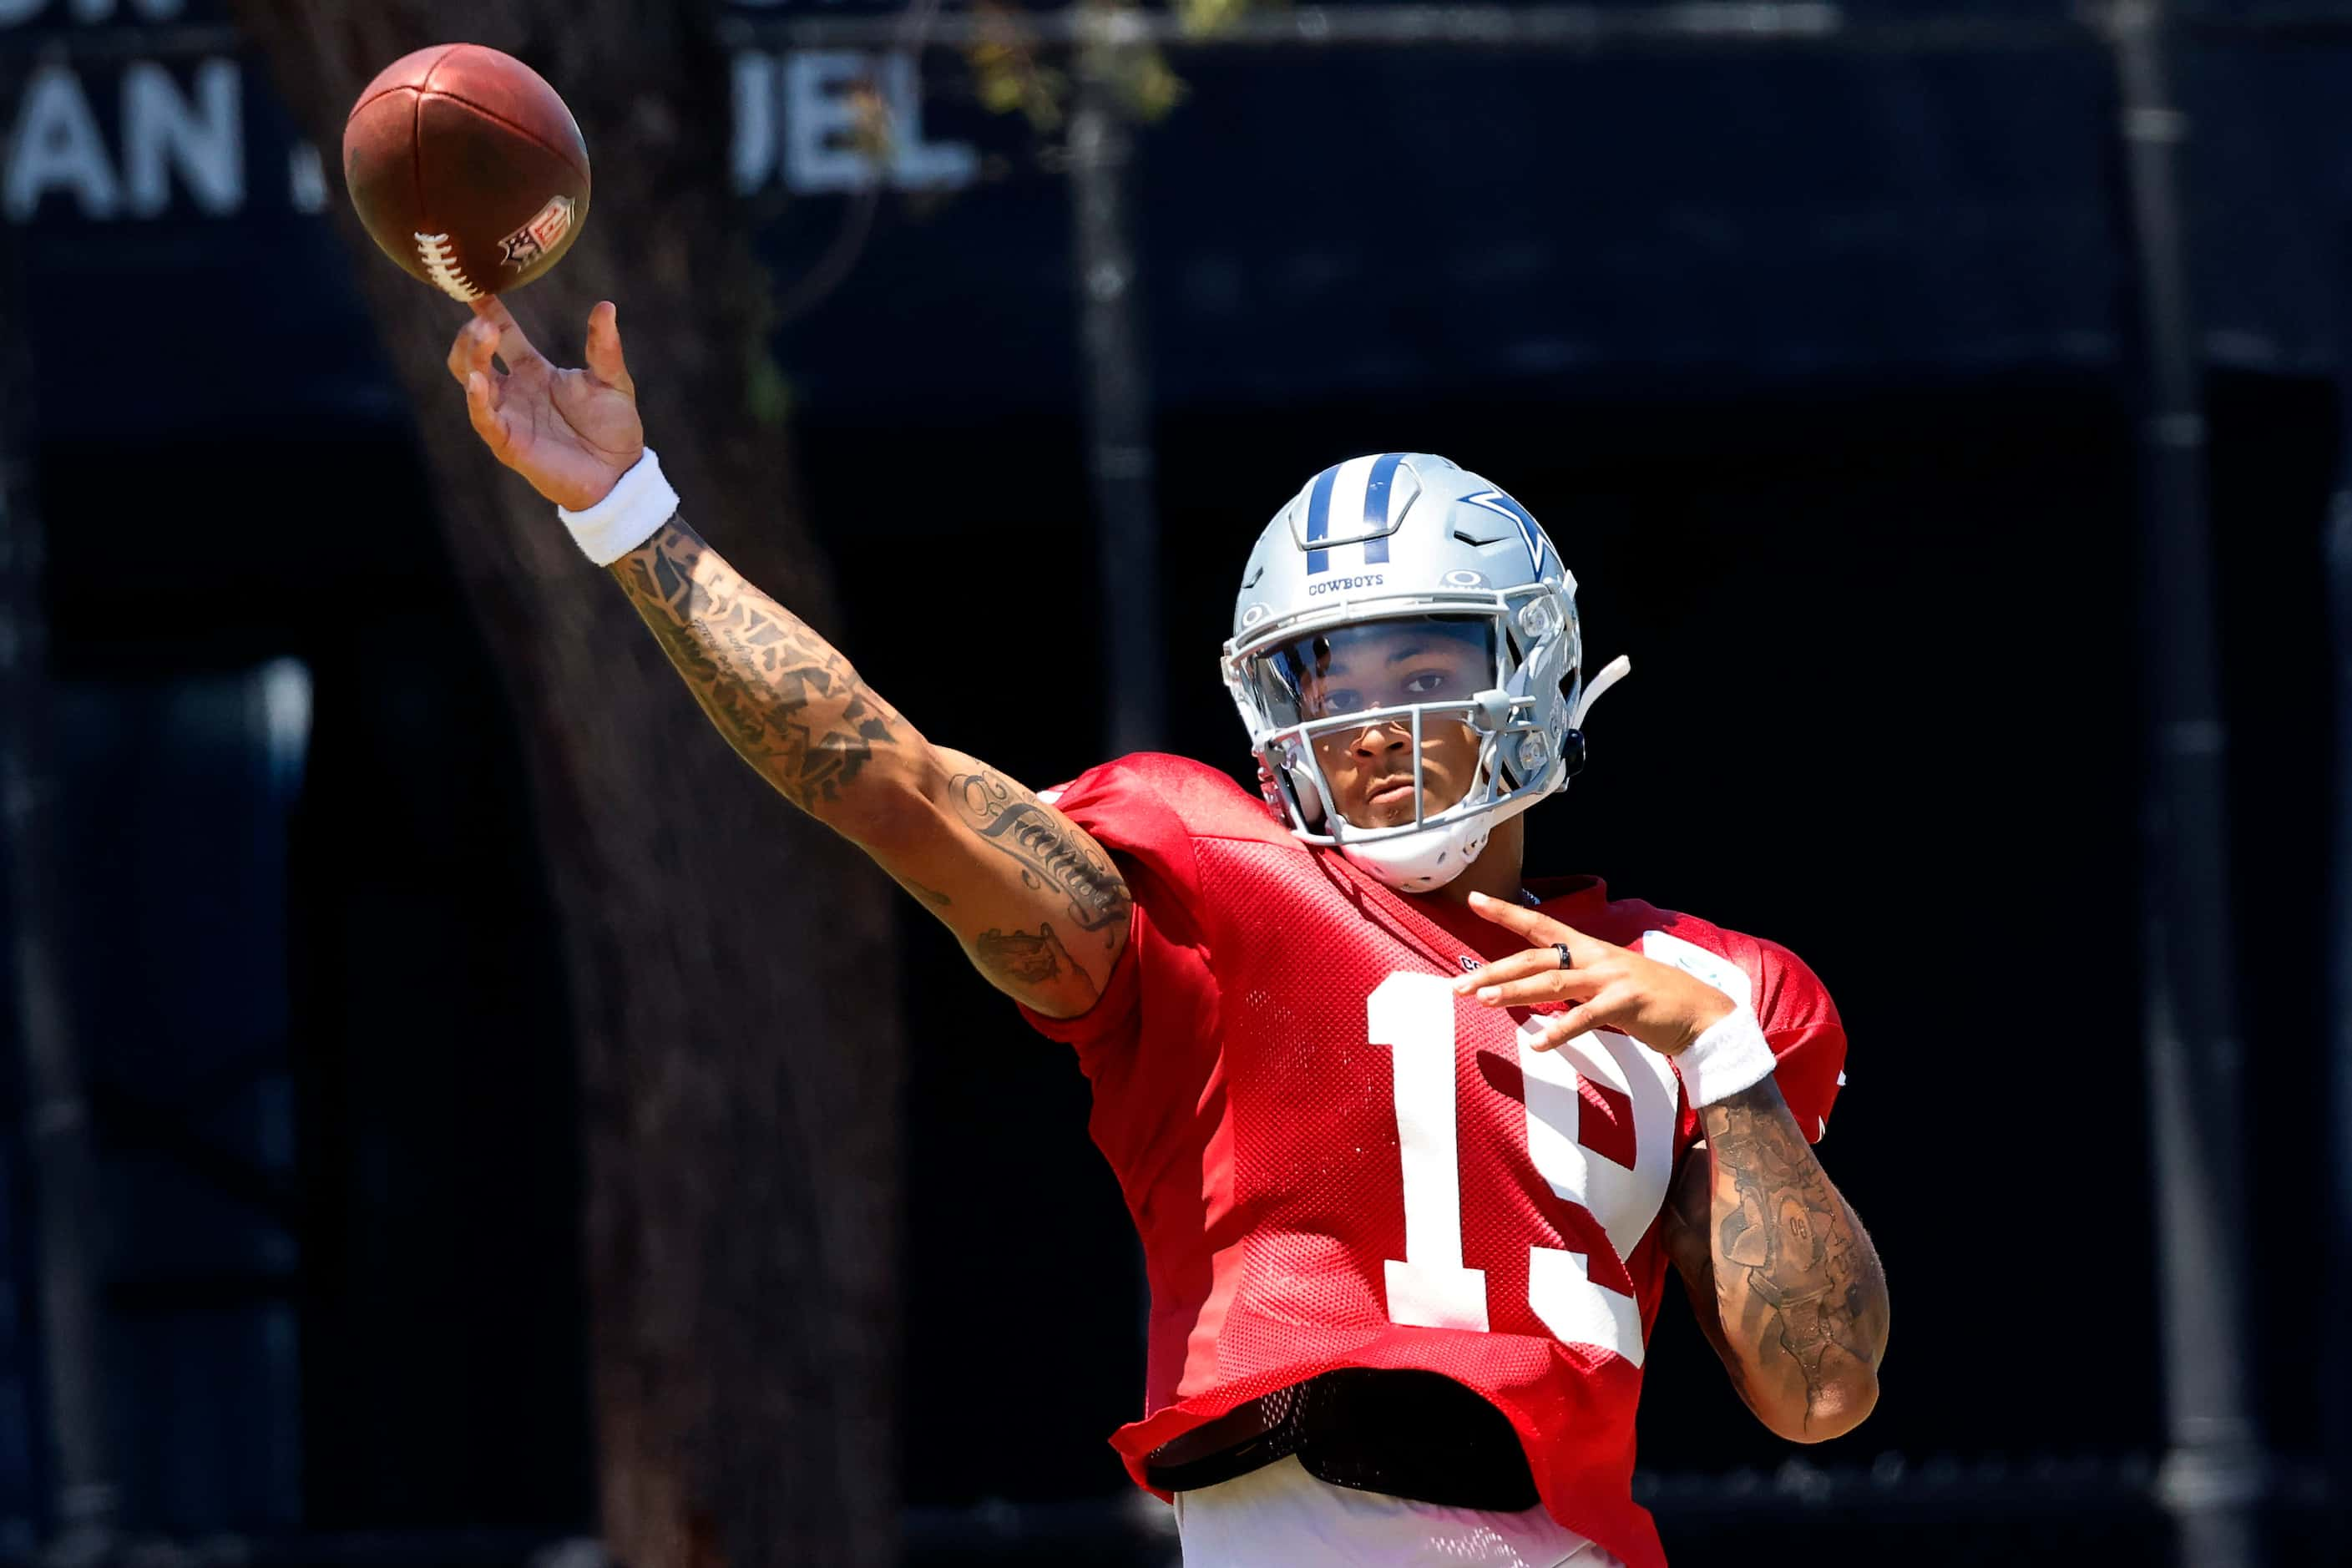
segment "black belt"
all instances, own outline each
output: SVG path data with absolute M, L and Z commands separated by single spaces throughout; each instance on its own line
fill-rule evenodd
M 1463 1384 L 1433 1372 L 1342 1368 L 1254 1399 L 1154 1450 L 1145 1460 L 1146 1479 L 1162 1491 L 1188 1491 L 1216 1485 L 1296 1454 L 1307 1473 L 1329 1484 L 1447 1506 L 1494 1511 L 1519 1511 L 1538 1506 L 1539 1496 L 1516 1429 L 1499 1410 Z

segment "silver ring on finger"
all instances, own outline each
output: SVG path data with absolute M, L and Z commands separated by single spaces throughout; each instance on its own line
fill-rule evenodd
M 1566 944 L 1561 942 L 1555 942 L 1550 944 L 1559 956 L 1559 967 L 1562 970 L 1571 969 L 1573 965 L 1570 951 Z

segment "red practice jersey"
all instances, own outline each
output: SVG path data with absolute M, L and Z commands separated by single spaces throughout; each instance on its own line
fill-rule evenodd
M 1528 1016 L 1454 998 L 1449 987 L 1466 969 L 1519 949 L 1517 937 L 1461 910 L 1391 891 L 1332 851 L 1309 849 L 1275 822 L 1265 804 L 1215 769 L 1171 756 L 1136 755 L 1097 768 L 1049 796 L 1116 859 L 1134 895 L 1131 935 L 1099 1003 L 1081 1018 L 1030 1018 L 1044 1034 L 1075 1046 L 1093 1090 L 1090 1132 L 1115 1171 L 1143 1243 L 1152 1299 L 1145 1416 L 1112 1438 L 1139 1485 L 1151 1450 L 1244 1402 L 1339 1368 L 1413 1369 L 1444 1374 L 1483 1395 L 1512 1421 L 1549 1513 L 1635 1568 L 1664 1564 L 1655 1526 L 1630 1495 L 1643 1352 L 1670 1262 L 1654 1228 L 1674 1173 L 1698 1132 L 1671 1061 L 1612 1032 L 1593 1032 L 1549 1053 L 1528 1048 Z M 1590 878 L 1531 885 L 1554 919 L 1696 973 L 1753 1008 L 1780 1062 L 1778 1083 L 1805 1132 L 1819 1137 L 1839 1085 L 1845 1042 L 1836 1011 L 1816 977 L 1786 949 L 1634 900 L 1613 900 Z

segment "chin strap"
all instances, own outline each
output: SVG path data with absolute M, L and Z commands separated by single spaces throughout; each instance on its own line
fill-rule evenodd
M 1570 716 L 1569 728 L 1580 731 L 1586 716 L 1600 696 L 1630 673 L 1633 668 L 1629 656 L 1620 655 L 1601 668 L 1591 682 L 1584 687 Z

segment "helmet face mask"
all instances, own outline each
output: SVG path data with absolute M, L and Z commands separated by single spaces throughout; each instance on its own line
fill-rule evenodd
M 1535 521 L 1498 489 L 1440 458 L 1414 453 L 1351 459 L 1318 475 L 1268 524 L 1252 555 L 1223 663 L 1227 683 L 1294 833 L 1307 843 L 1336 847 L 1391 886 L 1419 892 L 1444 884 L 1477 857 L 1494 826 L 1563 785 L 1581 740 L 1570 734 L 1580 687 L 1573 580 Z M 1411 757 L 1410 813 L 1404 810 L 1402 767 Z
M 1507 652 L 1493 614 L 1391 616 L 1311 631 L 1241 657 L 1261 690 L 1259 711 L 1276 724 L 1263 737 L 1278 784 L 1299 793 L 1300 815 L 1344 824 L 1344 829 L 1303 834 L 1313 843 L 1363 842 L 1420 829 L 1495 804 L 1494 782 L 1525 783 L 1498 763 L 1520 737 L 1537 732 L 1533 700 L 1507 700 Z M 1360 771 L 1377 784 L 1409 776 L 1408 810 L 1370 811 L 1343 783 Z M 1359 752 L 1398 752 L 1384 768 L 1379 756 L 1359 756 Z M 1441 761 L 1441 777 L 1432 778 L 1433 752 Z

